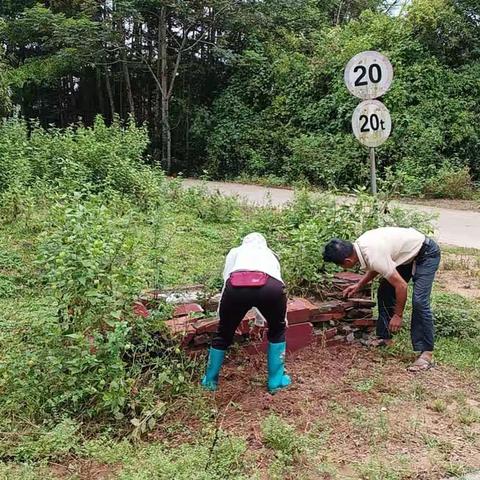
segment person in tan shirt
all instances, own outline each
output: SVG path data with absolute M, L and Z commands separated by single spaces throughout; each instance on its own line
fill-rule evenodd
M 403 323 L 403 317 L 407 296 L 407 283 L 413 279 L 411 337 L 414 351 L 419 352 L 419 356 L 409 370 L 414 371 L 427 370 L 433 366 L 434 335 L 434 323 L 430 303 L 431 292 L 434 279 L 440 263 L 440 249 L 436 242 L 413 228 L 385 227 L 367 231 L 354 242 L 337 239 L 331 240 L 325 247 L 323 257 L 326 262 L 332 262 L 345 268 L 352 268 L 358 265 L 367 272 L 357 284 L 349 287 L 343 292 L 346 297 L 352 296 L 378 276 L 382 277 L 379 283 L 378 294 L 378 304 L 379 314 L 376 330 L 378 340 L 377 345 L 387 344 L 394 333 L 399 331 Z

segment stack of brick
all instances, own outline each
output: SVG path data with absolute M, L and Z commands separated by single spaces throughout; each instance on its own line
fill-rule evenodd
M 293 298 L 288 302 L 287 311 L 288 328 L 287 333 L 287 350 L 292 352 L 317 341 L 325 346 L 330 346 L 353 341 L 369 334 L 375 323 L 372 310 L 375 304 L 370 298 L 370 290 L 365 290 L 355 297 L 347 300 L 342 298 L 342 291 L 348 286 L 357 282 L 360 277 L 356 274 L 346 272 L 338 274 L 333 278 L 332 287 L 327 293 L 323 302 L 315 299 Z M 188 348 L 204 347 L 209 344 L 218 327 L 218 317 L 209 316 L 199 304 L 195 303 L 177 305 L 172 319 L 167 321 L 166 325 L 173 335 L 181 337 L 183 345 Z M 236 340 L 246 345 L 247 350 L 252 353 L 263 351 L 267 349 L 266 328 L 255 326 L 255 312 L 251 309 L 242 321 L 236 331 Z M 136 314 L 146 317 L 148 313 L 148 304 L 139 302 L 135 307 Z M 214 309 L 216 302 L 210 302 L 208 308 Z

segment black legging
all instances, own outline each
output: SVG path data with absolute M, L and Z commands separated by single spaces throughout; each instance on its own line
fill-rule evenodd
M 279 343 L 285 341 L 285 334 L 286 324 L 285 320 L 287 304 L 287 298 L 284 284 L 278 280 L 268 276 L 267 283 L 261 287 L 232 287 L 231 282 L 227 280 L 220 303 L 219 312 L 219 318 L 220 318 L 218 330 L 212 342 L 212 347 L 221 350 L 226 350 L 232 343 L 235 331 L 246 314 L 251 308 L 256 307 L 262 314 L 266 320 L 268 325 L 268 331 L 267 335 L 268 339 L 271 343 Z

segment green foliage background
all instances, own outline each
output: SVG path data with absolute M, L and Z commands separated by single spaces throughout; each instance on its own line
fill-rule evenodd
M 393 86 L 383 99 L 393 116 L 393 136 L 378 151 L 382 188 L 406 194 L 436 197 L 472 197 L 472 183 L 480 180 L 479 146 L 480 32 L 478 3 L 473 0 L 417 0 L 399 3 L 403 9 L 390 9 L 392 3 L 379 0 L 326 1 L 302 0 L 261 1 L 207 0 L 200 2 L 152 3 L 135 0 L 106 3 L 89 1 L 52 3 L 21 0 L 0 6 L 0 39 L 5 52 L 0 52 L 0 112 L 10 112 L 10 98 L 27 118 L 38 118 L 41 124 L 65 127 L 80 120 L 92 126 L 98 113 L 103 115 L 107 123 L 130 120 L 147 126 L 152 156 L 157 161 L 162 142 L 157 83 L 150 73 L 158 69 L 159 8 L 167 8 L 169 31 L 167 38 L 167 69 L 170 73 L 177 59 L 179 27 L 191 21 L 196 25 L 189 49 L 180 59 L 168 118 L 172 128 L 173 171 L 219 178 L 268 178 L 284 184 L 305 180 L 320 187 L 350 189 L 368 182 L 366 151 L 351 134 L 350 118 L 357 101 L 348 93 L 343 82 L 343 69 L 350 57 L 363 50 L 379 50 L 390 58 L 395 70 Z M 217 15 L 214 32 L 208 15 L 197 15 L 207 11 Z M 134 111 L 129 111 L 127 92 L 135 105 Z
M 480 108 L 478 93 L 480 86 L 480 29 L 469 5 L 447 0 L 415 0 L 404 15 L 396 17 L 368 10 L 355 19 L 341 26 L 295 31 L 276 25 L 266 32 L 260 29 L 237 60 L 230 84 L 213 105 L 211 130 L 209 134 L 207 170 L 214 176 L 230 178 L 245 172 L 252 176 L 277 175 L 291 182 L 303 177 L 314 184 L 329 188 L 352 187 L 367 182 L 366 151 L 351 135 L 350 118 L 357 101 L 348 93 L 343 82 L 343 67 L 353 55 L 364 50 L 379 50 L 389 57 L 394 67 L 394 83 L 383 99 L 392 114 L 394 129 L 390 139 L 378 152 L 382 176 L 395 179 L 403 193 L 448 196 L 462 193 L 462 185 L 468 189 L 468 170 L 478 180 L 480 133 L 478 123 Z M 286 16 L 295 12 L 281 12 Z M 442 182 L 446 187 L 439 192 Z

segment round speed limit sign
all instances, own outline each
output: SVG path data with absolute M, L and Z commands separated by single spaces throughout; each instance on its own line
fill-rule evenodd
M 355 137 L 363 144 L 369 147 L 377 147 L 384 143 L 388 138 L 391 132 L 391 117 L 389 112 L 385 105 L 379 101 L 375 100 L 367 100 L 360 103 L 355 110 L 352 117 L 352 126 Z
M 365 51 L 354 56 L 347 64 L 344 71 L 344 78 L 346 86 L 352 95 L 362 99 L 370 99 L 377 98 L 385 94 L 389 89 L 393 79 L 393 68 L 388 58 L 376 51 Z

